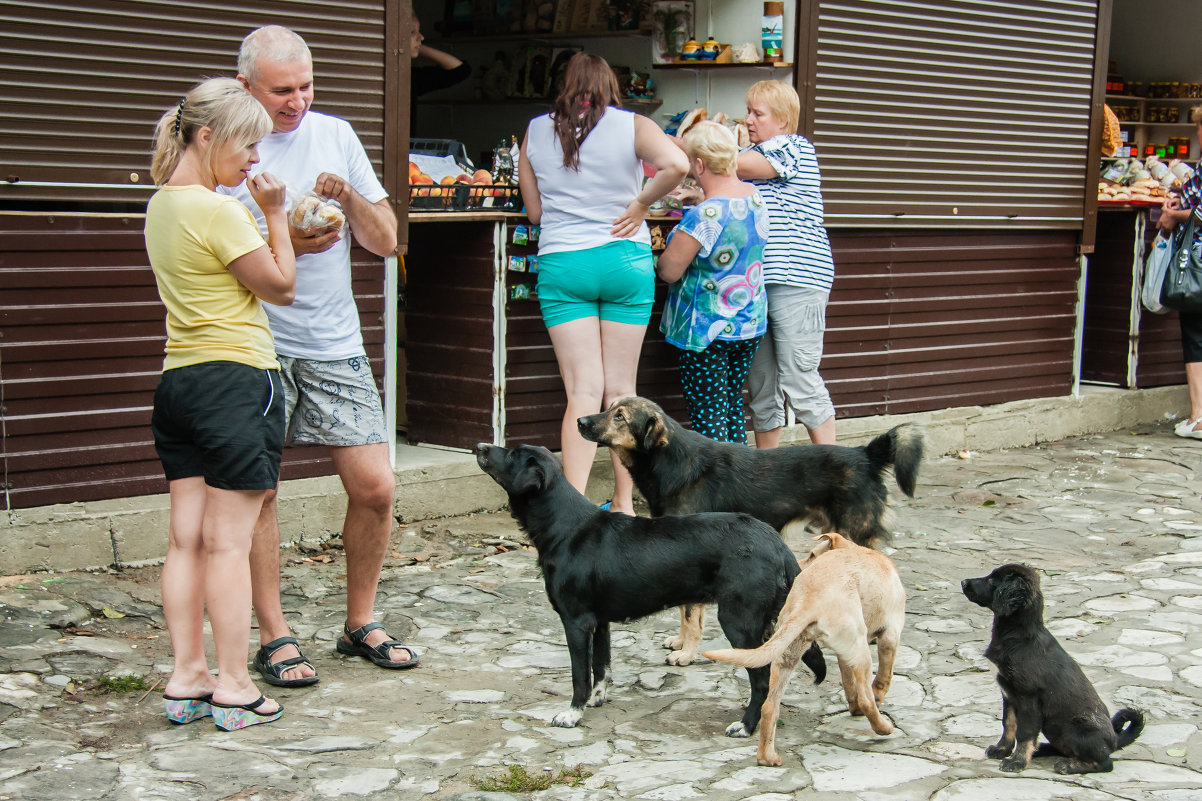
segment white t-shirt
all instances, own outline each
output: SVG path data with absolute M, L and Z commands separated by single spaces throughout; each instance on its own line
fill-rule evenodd
M 264 302 L 277 353 L 287 357 L 332 361 L 364 354 L 359 315 L 352 291 L 350 261 L 351 234 L 345 229 L 341 240 L 326 252 L 298 256 L 295 300 L 291 306 L 277 306 Z M 290 193 L 301 195 L 313 189 L 318 175 L 326 171 L 342 177 L 371 204 L 388 197 L 357 135 L 345 120 L 309 110 L 295 131 L 269 134 L 259 145 L 260 160 L 253 173 L 268 171 L 287 183 Z M 267 231 L 264 216 L 244 184 L 233 189 L 219 186 L 219 190 L 234 196 L 250 209 L 265 236 Z
M 537 179 L 542 208 L 539 254 L 586 249 L 605 245 L 618 240 L 610 234 L 613 221 L 623 214 L 627 206 L 642 190 L 643 166 L 634 149 L 634 113 L 609 107 L 579 148 L 579 171 L 564 167 L 562 148 L 555 134 L 550 114 L 532 119 L 528 128 L 526 153 Z M 650 245 L 650 232 L 644 222 L 631 241 Z

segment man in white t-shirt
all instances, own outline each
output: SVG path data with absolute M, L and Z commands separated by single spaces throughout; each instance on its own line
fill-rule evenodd
M 295 302 L 286 308 L 265 304 L 283 374 L 288 412 L 288 443 L 326 445 L 349 498 L 342 536 L 347 560 L 347 611 L 345 629 L 336 646 L 339 652 L 364 657 L 385 668 L 411 668 L 419 662 L 417 651 L 392 639 L 373 616 L 376 589 L 393 522 L 395 477 L 390 464 L 382 405 L 365 352 L 351 285 L 350 232 L 361 246 L 381 257 L 393 254 L 397 245 L 397 219 L 361 143 L 347 121 L 310 110 L 314 95 L 311 53 L 302 38 L 287 28 L 267 25 L 246 36 L 239 53 L 237 77 L 268 111 L 275 128 L 259 145 L 259 168 L 283 178 L 292 194 L 313 193 L 339 202 L 350 227 L 309 236 L 292 229 L 298 275 Z M 254 534 L 251 556 L 253 599 L 262 642 L 253 664 L 270 684 L 300 687 L 317 681 L 316 672 L 301 652 L 284 618 L 279 593 L 279 533 L 274 492 L 266 500 Z M 231 191 L 261 220 L 263 215 L 241 187 Z

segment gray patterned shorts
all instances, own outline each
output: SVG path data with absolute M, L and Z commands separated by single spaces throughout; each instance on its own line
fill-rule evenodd
M 334 361 L 321 361 L 279 356 L 285 393 L 287 424 L 286 443 L 301 445 L 352 446 L 386 442 L 386 425 L 380 396 L 366 355 Z

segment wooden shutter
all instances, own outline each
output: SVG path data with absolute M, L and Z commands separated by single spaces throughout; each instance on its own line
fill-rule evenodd
M 1001 227 L 1082 229 L 1086 186 L 1093 187 L 1096 162 L 1089 150 L 1098 9 L 1097 0 L 803 0 L 799 7 L 799 84 L 803 89 L 803 131 L 813 139 L 820 159 L 828 225 L 862 225 L 898 227 Z
M 0 193 L 0 209 L 95 209 L 132 210 L 150 195 L 149 165 L 153 127 L 159 116 L 202 77 L 233 76 L 241 38 L 258 26 L 275 23 L 290 26 L 305 38 L 313 52 L 317 94 L 314 108 L 349 119 L 363 142 L 379 174 L 383 175 L 385 72 L 385 0 L 354 2 L 294 2 L 254 0 L 242 3 L 96 0 L 86 3 L 0 0 Z

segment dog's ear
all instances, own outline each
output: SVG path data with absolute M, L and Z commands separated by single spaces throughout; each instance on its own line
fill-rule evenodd
M 668 442 L 666 425 L 660 414 L 656 413 L 649 413 L 643 435 L 643 446 L 644 450 L 649 451 L 659 447 L 667 446 Z
M 519 495 L 544 489 L 547 483 L 547 476 L 545 468 L 538 459 L 528 456 L 524 461 L 514 478 L 510 491 L 515 495 Z
M 835 539 L 839 534 L 827 533 L 816 535 L 813 539 L 818 542 L 811 550 L 811 556 L 816 557 L 832 549 L 837 544 Z
M 1026 576 L 1018 573 L 1010 573 L 1004 577 L 1002 581 L 995 584 L 991 607 L 996 614 L 1003 616 L 1013 614 L 1031 605 L 1035 600 L 1036 588 Z

